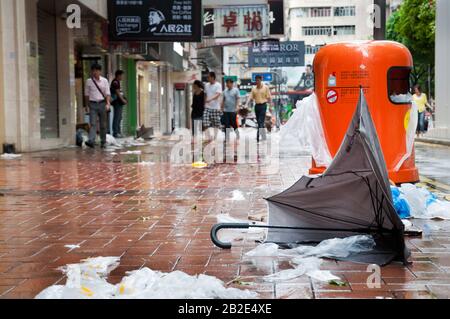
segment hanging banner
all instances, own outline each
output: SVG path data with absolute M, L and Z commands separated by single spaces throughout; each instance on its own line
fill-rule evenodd
M 200 42 L 202 29 L 202 0 L 166 0 L 162 1 L 158 0 L 109 0 L 108 7 L 110 26 L 110 41 L 132 41 L 155 42 Z
M 249 67 L 288 67 L 305 66 L 305 43 L 302 41 L 288 41 L 286 42 L 281 42 L 279 44 L 271 44 L 256 42 L 253 47 L 249 48 Z
M 269 0 L 268 3 L 269 3 L 270 11 L 269 15 L 270 29 L 270 35 L 284 35 L 285 33 L 285 18 L 284 1 L 282 0 Z

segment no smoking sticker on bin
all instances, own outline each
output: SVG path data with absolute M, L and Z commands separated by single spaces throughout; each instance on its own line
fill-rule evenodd
M 327 100 L 329 104 L 333 104 L 337 103 L 339 97 L 337 92 L 334 90 L 329 90 L 327 93 Z

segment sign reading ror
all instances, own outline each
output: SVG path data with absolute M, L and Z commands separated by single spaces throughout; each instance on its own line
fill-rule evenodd
M 290 67 L 305 66 L 305 43 L 302 41 L 291 41 L 275 43 L 266 43 L 263 41 L 259 42 L 255 42 L 253 46 L 249 50 L 249 67 Z
M 132 41 L 155 42 L 200 42 L 202 30 L 202 0 L 197 0 L 109 0 L 108 7 L 110 26 L 110 37 L 111 41 Z

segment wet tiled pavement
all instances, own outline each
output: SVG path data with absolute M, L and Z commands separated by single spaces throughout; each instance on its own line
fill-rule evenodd
M 166 272 L 178 270 L 194 275 L 203 273 L 217 277 L 236 288 L 256 290 L 262 298 L 445 298 L 450 297 L 450 222 L 418 221 L 413 222 L 424 229 L 424 238 L 411 238 L 406 241 L 412 252 L 412 264 L 406 267 L 401 264 L 393 264 L 382 269 L 382 284 L 380 289 L 369 289 L 366 284 L 368 276 L 367 266 L 343 262 L 325 261 L 322 268 L 342 278 L 346 285 L 342 287 L 325 284 L 303 277 L 292 281 L 274 284 L 264 282 L 261 277 L 290 267 L 288 261 L 263 258 L 256 263 L 243 259 L 244 253 L 257 246 L 250 236 L 238 243 L 229 252 L 214 247 L 210 240 L 210 230 L 218 215 L 224 212 L 242 220 L 253 216 L 267 216 L 267 207 L 263 198 L 275 194 L 289 186 L 305 173 L 309 160 L 305 158 L 283 158 L 279 171 L 274 172 L 259 164 L 233 165 L 225 164 L 217 165 L 201 170 L 184 165 L 172 165 L 168 163 L 168 154 L 172 144 L 166 141 L 156 141 L 145 147 L 141 147 L 142 155 L 114 155 L 98 151 L 70 149 L 24 155 L 20 160 L 0 162 L 0 298 L 31 298 L 50 285 L 64 283 L 65 278 L 57 268 L 89 257 L 108 256 L 121 256 L 121 264 L 108 279 L 113 283 L 119 282 L 126 272 L 144 267 Z M 245 201 L 232 201 L 234 190 L 240 190 L 245 197 Z M 75 249 L 65 247 L 68 245 L 80 245 Z M 250 283 L 242 287 L 235 282 Z

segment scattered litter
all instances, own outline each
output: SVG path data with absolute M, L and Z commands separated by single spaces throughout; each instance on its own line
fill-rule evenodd
M 397 212 L 401 219 L 405 219 L 411 217 L 411 212 L 410 214 L 411 209 L 408 202 L 406 198 L 402 193 L 399 188 L 392 186 L 391 187 L 393 198 L 394 206 Z
M 334 286 L 341 287 L 345 287 L 349 285 L 346 282 L 338 280 L 331 280 L 330 282 L 329 280 L 329 285 Z
M 208 164 L 203 162 L 196 162 L 192 164 L 192 167 L 195 168 L 200 169 L 207 168 L 208 166 Z
M 107 145 L 112 146 L 120 147 L 123 146 L 119 143 L 117 141 L 113 136 L 108 134 L 107 137 L 106 142 L 107 140 Z
M 233 197 L 230 199 L 228 200 L 233 201 L 245 201 L 246 199 L 241 191 L 237 190 L 233 191 Z
M 450 220 L 450 202 L 442 200 L 439 200 L 437 196 L 429 191 L 425 188 L 416 186 L 411 184 L 403 184 L 400 188 L 392 187 L 395 208 L 401 217 L 402 218 L 431 219 L 435 219 Z
M 13 154 L 5 153 L 0 156 L 1 159 L 6 160 L 13 160 L 21 158 L 23 156 L 20 154 Z
M 80 249 L 82 247 L 79 245 L 65 245 L 64 247 L 69 249 L 69 253 L 70 252 L 76 249 Z
M 138 150 L 136 151 L 129 151 L 119 153 L 122 155 L 141 155 L 142 153 L 142 151 Z
M 119 264 L 120 259 L 114 257 L 106 258 L 87 259 L 80 264 L 66 266 L 63 270 L 67 277 L 66 285 L 53 286 L 46 289 L 39 294 L 35 299 L 254 299 L 259 296 L 251 291 L 225 287 L 223 282 L 214 277 L 203 275 L 191 276 L 179 271 L 168 273 L 156 272 L 146 268 L 128 273 L 119 284 L 113 285 L 107 282 L 106 278 Z
M 245 257 L 251 258 L 252 262 L 256 262 L 255 257 L 287 257 L 291 258 L 291 263 L 295 268 L 282 271 L 266 277 L 265 280 L 271 282 L 291 280 L 306 275 L 316 280 L 324 282 L 329 282 L 335 280 L 340 280 L 340 278 L 335 276 L 330 272 L 319 270 L 322 263 L 321 258 L 345 258 L 355 253 L 371 251 L 375 245 L 374 239 L 370 236 L 354 236 L 342 239 L 338 238 L 324 241 L 316 246 L 300 246 L 296 248 L 285 250 L 280 249 L 278 245 L 269 243 L 261 245 L 246 254 Z
M 144 162 L 146 161 L 138 163 L 138 165 L 143 166 L 153 166 L 157 164 L 153 162 Z

